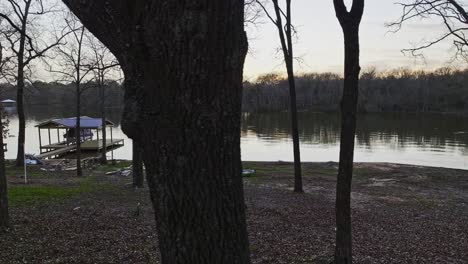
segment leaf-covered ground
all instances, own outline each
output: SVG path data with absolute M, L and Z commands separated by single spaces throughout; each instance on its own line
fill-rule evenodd
M 7 234 L 0 234 L 0 263 L 158 263 L 158 252 L 154 218 L 147 189 L 135 190 L 131 188 L 131 178 L 117 175 L 105 176 L 106 171 L 114 170 L 113 165 L 95 169 L 88 177 L 77 178 L 71 173 L 45 173 L 37 169 L 31 169 L 29 186 L 22 184 L 21 173 L 9 167 L 10 198 L 12 202 L 11 215 L 12 229 Z M 353 188 L 353 238 L 355 263 L 468 263 L 468 171 L 390 164 L 369 164 L 356 164 Z M 304 163 L 304 180 L 305 194 L 292 193 L 292 165 L 287 163 L 269 163 L 247 162 L 244 167 L 256 170 L 255 174 L 245 178 L 245 197 L 252 263 L 329 263 L 332 259 L 334 244 L 334 204 L 336 163 Z M 127 164 L 117 164 L 121 167 Z

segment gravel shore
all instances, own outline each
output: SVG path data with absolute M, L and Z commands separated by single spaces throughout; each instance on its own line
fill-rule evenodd
M 159 257 L 153 212 L 147 189 L 135 190 L 130 187 L 131 176 L 104 175 L 110 168 L 106 167 L 90 172 L 90 176 L 78 179 L 70 175 L 44 174 L 37 172 L 31 179 L 31 186 L 41 186 L 70 188 L 83 185 L 84 180 L 93 186 L 67 196 L 51 198 L 35 202 L 20 200 L 12 205 L 11 212 L 12 229 L 7 234 L 0 234 L 0 263 L 158 263 Z M 353 186 L 353 246 L 355 263 L 468 263 L 468 171 L 406 165 L 378 163 L 357 163 Z M 245 162 L 243 167 L 256 170 L 253 175 L 245 178 L 245 197 L 252 263 L 331 263 L 334 247 L 334 207 L 336 163 L 307 163 L 303 164 L 305 194 L 292 193 L 293 179 L 293 168 L 290 163 L 276 162 Z M 21 187 L 21 181 L 16 175 L 10 175 L 10 188 Z

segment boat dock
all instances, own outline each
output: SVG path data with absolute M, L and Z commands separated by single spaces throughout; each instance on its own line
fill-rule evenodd
M 36 158 L 45 159 L 53 159 L 69 157 L 77 152 L 77 141 L 81 141 L 80 153 L 94 155 L 94 153 L 99 154 L 103 152 L 108 152 L 121 147 L 124 146 L 124 140 L 113 138 L 112 133 L 113 123 L 107 120 L 104 123 L 101 119 L 82 116 L 80 119 L 81 124 L 79 133 L 76 130 L 76 118 L 55 119 L 44 122 L 35 127 L 38 127 L 39 139 L 39 145 L 40 153 Z M 48 144 L 43 146 L 41 132 L 45 130 L 47 133 Z M 100 134 L 103 135 L 106 128 L 110 128 L 110 138 L 106 136 L 105 144 Z M 52 135 L 51 131 L 55 131 L 57 138 L 56 142 L 52 144 Z

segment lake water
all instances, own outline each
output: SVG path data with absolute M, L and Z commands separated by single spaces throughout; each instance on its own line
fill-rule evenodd
M 386 162 L 468 169 L 468 117 L 454 115 L 434 114 L 411 114 L 365 114 L 359 115 L 356 143 L 355 162 Z M 290 134 L 289 113 L 265 113 L 261 114 L 243 114 L 241 143 L 242 151 L 242 159 L 246 161 L 293 161 L 292 142 Z M 338 114 L 324 113 L 299 113 L 301 151 L 302 161 L 337 161 L 339 152 L 339 140 L 340 120 Z M 39 153 L 39 145 L 38 132 L 35 125 L 48 119 L 73 116 L 69 109 L 63 110 L 48 109 L 41 112 L 36 109 L 27 114 L 26 153 Z M 120 114 L 119 110 L 113 110 L 108 118 L 118 125 L 113 130 L 114 138 L 125 138 L 125 146 L 114 151 L 114 158 L 121 159 L 131 159 L 132 146 L 130 141 L 120 129 Z M 8 146 L 7 159 L 14 159 L 16 155 L 18 122 L 13 109 L 7 109 L 10 113 L 10 136 L 6 140 Z M 89 116 L 98 116 L 91 113 L 83 113 Z M 43 140 L 47 140 L 46 134 L 43 134 Z

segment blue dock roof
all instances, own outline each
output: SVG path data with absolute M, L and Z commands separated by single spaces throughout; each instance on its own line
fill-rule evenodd
M 70 118 L 54 119 L 46 121 L 37 125 L 36 126 L 36 127 L 43 128 L 74 128 L 76 125 L 76 117 L 72 117 Z M 102 119 L 100 118 L 93 118 L 86 116 L 81 116 L 80 119 L 80 127 L 86 129 L 98 129 L 102 127 Z M 113 125 L 115 124 L 108 120 L 106 120 L 106 126 L 115 126 Z

